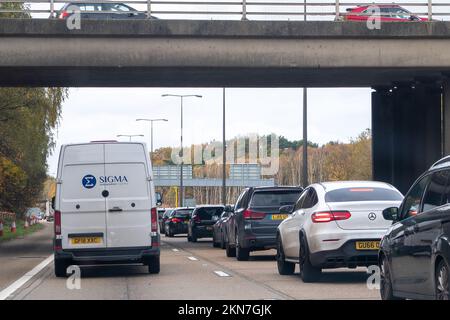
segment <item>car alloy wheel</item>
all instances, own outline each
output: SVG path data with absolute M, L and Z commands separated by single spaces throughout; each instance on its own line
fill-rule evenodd
M 277 249 L 276 258 L 278 271 L 280 275 L 290 275 L 294 273 L 295 271 L 295 264 L 290 262 L 285 261 L 285 257 L 282 244 L 281 239 L 279 236 L 277 239 Z
M 392 287 L 390 274 L 388 265 L 386 264 L 388 263 L 386 258 L 382 258 L 382 261 L 380 265 L 380 293 L 382 300 L 390 300 L 392 296 Z
M 449 300 L 449 270 L 447 265 L 445 261 L 443 259 L 439 264 L 437 269 L 436 280 L 436 299 L 439 300 Z

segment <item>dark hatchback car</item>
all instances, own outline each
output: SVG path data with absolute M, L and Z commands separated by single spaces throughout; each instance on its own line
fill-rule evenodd
M 212 237 L 213 233 L 213 226 L 220 217 L 223 212 L 225 207 L 222 205 L 203 205 L 201 206 L 197 206 L 192 213 L 191 219 L 188 224 L 188 241 L 195 242 L 200 238 Z
M 61 19 L 65 19 L 79 10 L 81 19 L 111 20 L 114 19 L 146 19 L 147 15 L 143 12 L 139 12 L 135 9 L 123 3 L 116 3 L 108 2 L 110 3 L 94 2 L 91 3 L 88 2 L 84 3 L 68 3 L 64 5 L 57 15 L 57 18 Z
M 383 211 L 383 216 L 387 219 L 394 220 L 393 224 L 380 243 L 379 262 L 381 275 L 380 290 L 381 298 L 385 300 L 410 298 L 415 299 L 430 299 L 449 300 L 449 287 L 450 231 L 450 157 L 448 156 L 437 162 L 413 184 L 399 208 L 388 208 Z
M 221 215 L 219 219 L 213 226 L 213 247 L 220 247 L 221 249 L 225 249 L 225 242 L 226 244 L 225 235 L 225 226 L 226 222 L 229 218 L 233 209 L 230 205 L 227 205 Z
M 279 207 L 286 205 L 293 205 L 298 199 L 304 188 L 298 187 L 251 187 L 243 190 L 236 202 L 233 212 L 226 223 L 226 253 L 228 257 L 235 257 L 240 261 L 248 260 L 251 251 L 271 249 L 276 248 L 276 241 L 277 227 L 286 216 L 279 213 Z
M 190 208 L 186 207 L 187 208 L 177 208 L 172 211 L 168 217 L 165 223 L 165 235 L 169 237 L 173 237 L 174 235 L 181 234 L 188 234 L 188 224 L 191 217 L 192 212 L 194 208 Z

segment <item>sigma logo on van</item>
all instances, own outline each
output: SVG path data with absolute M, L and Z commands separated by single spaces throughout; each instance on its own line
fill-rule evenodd
M 128 179 L 125 175 L 121 176 L 122 175 L 116 176 L 112 175 L 110 176 L 99 176 L 98 178 L 100 186 L 101 185 L 111 185 L 124 184 L 128 184 Z M 82 178 L 82 184 L 85 188 L 89 189 L 94 188 L 97 183 L 97 178 L 94 176 L 90 174 L 86 175 Z
M 95 187 L 96 183 L 97 182 L 95 177 L 93 175 L 87 174 L 89 175 L 85 175 L 82 179 L 82 183 L 83 187 L 88 188 L 86 189 L 90 189 L 94 187 Z
M 100 176 L 99 178 L 101 186 L 102 185 L 120 184 L 124 184 L 128 183 L 128 180 L 126 176 Z

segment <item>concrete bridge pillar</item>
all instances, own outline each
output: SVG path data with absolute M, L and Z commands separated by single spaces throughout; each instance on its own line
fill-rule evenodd
M 373 169 L 373 180 L 384 181 L 392 184 L 405 194 L 415 179 L 443 155 L 442 122 L 442 90 L 440 84 L 415 84 L 413 85 L 400 85 L 393 87 L 374 88 L 372 95 L 372 131 L 373 143 L 372 147 Z

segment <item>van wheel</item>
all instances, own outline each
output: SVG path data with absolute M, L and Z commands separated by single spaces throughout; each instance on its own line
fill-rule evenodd
M 249 261 L 250 251 L 248 248 L 242 248 L 239 243 L 239 238 L 237 232 L 236 234 L 236 238 L 235 242 L 236 246 L 236 257 L 238 261 Z
M 310 261 L 310 256 L 308 247 L 304 237 L 301 237 L 300 242 L 299 267 L 300 265 L 300 276 L 305 283 L 316 282 L 320 279 L 321 273 L 321 269 L 313 266 Z
M 148 272 L 151 274 L 158 274 L 160 271 L 160 257 L 159 255 L 157 256 L 153 256 L 149 258 L 148 265 Z
M 67 269 L 69 265 L 68 261 L 64 259 L 55 258 L 54 261 L 54 268 L 55 276 L 58 277 L 67 277 Z
M 277 239 L 277 252 L 276 256 L 278 271 L 280 275 L 292 275 L 295 271 L 295 263 L 293 263 L 285 261 L 285 257 L 281 239 L 279 236 Z
M 231 247 L 228 241 L 225 246 L 226 252 L 226 256 L 229 257 L 234 257 L 236 256 L 236 252 L 235 248 Z

